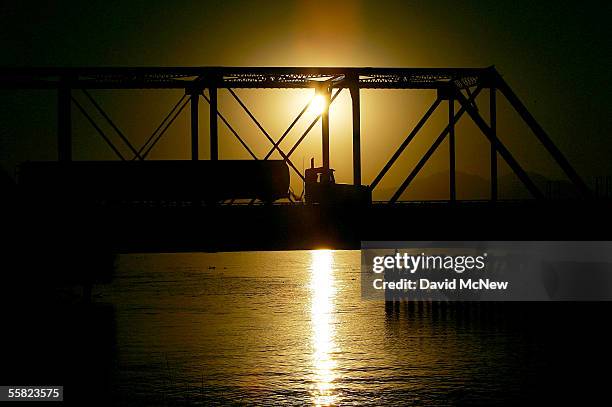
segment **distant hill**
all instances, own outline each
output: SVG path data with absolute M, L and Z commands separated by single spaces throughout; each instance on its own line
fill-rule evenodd
M 400 200 L 449 200 L 449 172 L 439 172 L 425 177 L 417 177 L 401 196 Z M 488 199 L 490 195 L 490 180 L 477 175 L 458 171 L 456 174 L 457 198 L 465 200 L 476 199 Z M 557 199 L 573 198 L 577 195 L 574 186 L 566 181 L 552 180 L 538 173 L 529 172 L 529 176 L 539 189 L 547 196 Z M 531 195 L 514 173 L 500 176 L 498 183 L 498 196 L 502 199 L 524 199 L 531 198 Z M 394 187 L 374 190 L 373 200 L 389 200 L 398 188 Z

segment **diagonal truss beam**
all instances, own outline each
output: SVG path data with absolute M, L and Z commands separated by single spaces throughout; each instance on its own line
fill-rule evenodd
M 374 189 L 379 183 L 387 172 L 418 133 L 423 126 L 434 112 L 441 102 L 441 98 L 437 98 L 415 126 L 406 138 L 401 144 L 373 181 L 370 186 L 370 189 Z
M 277 150 L 281 156 L 287 163 L 296 173 L 303 181 L 305 179 L 304 175 L 300 172 L 290 159 L 274 141 L 272 138 L 259 122 L 248 108 L 231 88 L 227 88 L 230 93 L 243 109 L 273 146 L 273 148 Z
M 314 99 L 314 95 L 300 112 L 289 126 L 281 136 L 274 144 L 273 148 L 269 150 L 269 152 L 265 155 L 264 160 L 266 160 L 272 155 L 275 150 L 282 142 L 305 113 L 311 105 Z
M 190 100 L 187 98 L 186 100 L 182 98 L 181 100 L 183 102 L 179 109 L 176 111 L 172 117 L 158 134 L 154 140 L 150 145 L 144 152 L 141 157 L 142 160 L 144 160 L 164 135 L 168 129 L 188 104 Z M 136 155 L 134 159 L 137 157 Z M 143 147 L 144 150 L 144 144 Z
M 232 134 L 236 137 L 241 144 L 253 158 L 253 159 L 258 160 L 256 156 L 253 152 L 239 135 L 236 130 L 232 127 L 225 117 L 217 110 L 217 115 L 228 128 Z M 209 97 L 208 97 L 202 92 L 201 94 L 205 101 L 210 104 L 211 102 Z
M 456 94 L 456 98 L 475 123 L 494 146 L 496 150 L 502 157 L 515 173 L 535 198 L 540 199 L 545 198 L 533 182 L 523 168 L 519 164 L 509 151 L 501 142 L 491 128 L 477 111 L 470 103 L 461 92 L 457 91 Z
M 125 161 L 125 159 L 118 149 L 114 145 L 112 142 L 106 135 L 103 131 L 96 123 L 93 118 L 89 115 L 83 106 L 72 96 L 71 97 L 72 101 L 78 109 L 102 138 L 108 145 L 118 157 L 120 160 Z
M 143 145 L 139 150 L 140 156 L 145 159 L 159 140 L 163 137 L 167 130 L 185 108 L 190 101 L 186 93 L 178 101 Z M 251 156 L 253 159 L 258 160 L 256 156 L 223 115 L 219 112 L 216 113 L 219 117 L 232 133 L 239 141 Z M 207 103 L 210 103 L 210 99 L 203 93 L 199 93 Z M 134 156 L 133 159 L 135 159 L 139 156 Z
M 319 114 L 319 115 L 315 117 L 307 128 L 286 155 L 290 157 L 293 153 L 295 151 L 311 130 L 321 118 L 323 114 Z M 338 89 L 335 94 L 331 97 L 329 104 L 330 106 L 340 93 L 343 89 Z
M 119 136 L 121 139 L 128 147 L 132 152 L 135 155 L 142 159 L 139 154 L 133 146 L 128 139 L 115 124 L 107 114 L 88 91 L 83 87 L 82 91 L 96 109 L 107 121 Z
M 185 93 L 179 100 L 173 107 L 170 111 L 164 118 L 162 121 L 145 142 L 138 151 L 139 154 L 142 154 L 149 143 L 156 138 L 156 136 L 163 128 L 162 135 L 169 126 L 164 127 L 165 123 L 172 117 L 174 113 L 179 107 L 187 96 Z M 138 159 L 138 154 L 133 156 L 132 160 Z
M 395 203 L 414 179 L 426 163 L 446 137 L 450 130 L 451 124 L 449 123 L 442 131 L 432 145 L 417 164 L 392 197 L 388 203 Z M 483 87 L 479 86 L 471 95 L 467 102 L 468 104 L 473 103 Z M 466 110 L 463 105 L 454 116 L 453 123 L 457 123 L 465 111 Z
M 168 129 L 188 104 L 189 100 L 184 100 L 187 98 L 186 94 L 181 97 L 141 147 L 136 151 L 107 114 L 103 111 L 101 107 L 93 98 L 90 94 L 86 93 L 89 99 L 96 108 L 122 138 L 134 153 L 132 160 L 138 159 L 143 160 L 145 159 L 165 134 Z M 73 100 L 79 109 L 117 155 L 121 160 L 126 160 L 117 149 L 82 106 L 73 97 Z M 258 158 L 219 111 L 218 115 L 223 122 L 244 147 L 253 159 L 257 160 Z M 210 100 L 205 94 L 201 93 L 201 96 L 210 104 Z
M 131 160 L 139 159 L 144 160 L 153 148 L 162 137 L 170 126 L 182 111 L 187 103 L 181 103 L 185 100 L 185 95 L 183 95 L 154 131 L 140 148 L 134 155 Z M 122 160 L 127 160 L 117 148 L 82 105 L 74 97 L 70 97 L 72 101 L 78 109 L 104 140 L 118 157 Z M 94 106 L 99 113 L 109 122 L 113 128 L 128 145 L 134 151 L 133 147 L 102 108 L 85 89 L 82 89 L 83 92 Z
M 512 106 L 519 115 L 532 131 L 541 143 L 572 182 L 580 191 L 585 198 L 593 198 L 593 193 L 569 162 L 553 142 L 544 130 L 531 114 L 515 93 L 497 71 L 494 72 L 496 85 Z

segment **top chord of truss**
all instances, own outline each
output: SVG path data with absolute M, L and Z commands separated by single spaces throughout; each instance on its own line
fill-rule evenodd
M 356 86 L 362 89 L 437 89 L 452 83 L 459 88 L 468 88 L 479 85 L 487 86 L 487 81 L 495 71 L 493 67 L 483 68 L 378 68 L 302 67 L 94 67 L 44 68 L 5 67 L 0 69 L 0 88 L 9 88 L 52 89 L 61 87 L 99 89 L 145 89 L 149 88 L 184 89 L 213 87 L 222 88 L 315 88 L 325 83 L 334 88 Z

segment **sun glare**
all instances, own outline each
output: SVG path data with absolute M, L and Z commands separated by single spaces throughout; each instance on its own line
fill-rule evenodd
M 326 107 L 326 102 L 324 96 L 320 94 L 316 94 L 313 99 L 310 105 L 310 109 L 314 114 L 319 115 L 323 113 Z

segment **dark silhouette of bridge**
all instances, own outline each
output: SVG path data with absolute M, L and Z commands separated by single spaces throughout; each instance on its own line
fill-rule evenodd
M 32 365 L 40 377 L 58 377 L 58 364 L 71 373 L 59 384 L 75 382 L 72 400 L 91 400 L 91 393 L 106 385 L 105 371 L 114 359 L 114 344 L 115 321 L 110 309 L 104 312 L 54 305 L 53 286 L 68 284 L 83 285 L 83 298 L 90 298 L 92 284 L 107 281 L 113 277 L 114 252 L 267 250 L 319 248 L 359 248 L 362 240 L 444 241 L 461 240 L 608 240 L 611 222 L 609 201 L 595 199 L 579 175 L 495 69 L 347 68 L 280 68 L 178 67 L 170 68 L 0 68 L 0 89 L 47 89 L 57 91 L 57 119 L 58 162 L 72 162 L 73 115 L 81 113 L 121 161 L 144 161 L 182 111 L 191 106 L 191 160 L 199 160 L 198 147 L 203 138 L 199 131 L 198 103 L 209 103 L 210 126 L 208 136 L 212 160 L 219 160 L 219 124 L 227 127 L 254 160 L 268 160 L 275 151 L 301 179 L 305 175 L 292 163 L 292 154 L 320 119 L 322 123 L 323 169 L 329 169 L 329 109 L 313 121 L 290 150 L 283 151 L 279 146 L 308 108 L 307 104 L 279 139 L 274 139 L 234 91 L 239 88 L 315 88 L 331 102 L 347 88 L 352 100 L 352 154 L 353 184 L 361 185 L 360 89 L 436 89 L 435 100 L 368 186 L 374 190 L 438 108 L 448 107 L 448 123 L 388 201 L 359 206 L 294 203 L 190 205 L 176 202 L 156 205 L 90 206 L 76 200 L 31 200 L 0 170 L 0 210 L 5 240 L 2 252 L 2 299 L 8 312 L 7 337 L 13 351 L 5 363 L 12 376 L 32 379 Z M 490 303 L 494 310 L 480 313 L 480 305 L 390 301 L 385 304 L 386 323 L 393 325 L 403 314 L 429 318 L 429 307 L 450 307 L 461 324 L 477 311 L 477 321 L 499 325 L 498 314 L 520 331 L 528 324 L 545 333 L 545 374 L 545 390 L 558 388 L 560 382 L 577 389 L 575 375 L 564 376 L 568 366 L 583 368 L 584 351 L 565 354 L 567 341 L 559 341 L 559 337 L 568 337 L 598 357 L 609 341 L 607 335 L 583 335 L 601 323 L 602 303 L 572 303 L 560 309 L 531 303 L 507 305 L 500 311 L 500 303 Z M 550 200 L 498 137 L 496 100 L 498 93 L 504 96 L 566 175 L 578 193 L 574 200 Z M 135 146 L 90 93 L 90 89 L 145 89 L 184 89 L 184 93 L 143 145 Z M 466 201 L 456 199 L 455 124 L 466 113 L 490 143 L 490 196 L 488 200 Z M 403 202 L 399 198 L 445 139 L 449 139 L 449 200 L 432 202 Z M 218 89 L 226 89 L 235 98 L 271 145 L 266 156 L 257 156 L 218 108 Z M 498 199 L 498 158 L 505 161 L 534 198 L 529 200 L 514 201 Z M 116 134 L 108 135 L 75 95 L 81 93 Z M 488 92 L 490 117 L 482 118 L 475 99 L 482 91 Z M 565 392 L 543 391 L 539 385 L 537 397 L 568 397 Z M 599 180 L 596 188 L 610 192 L 609 180 Z M 568 323 L 579 324 L 577 329 L 566 329 Z M 94 381 L 88 370 L 95 369 Z M 111 141 L 118 138 L 123 146 Z
M 219 160 L 219 125 L 225 125 L 253 160 L 268 160 L 276 151 L 293 172 L 303 180 L 305 176 L 292 161 L 292 154 L 321 120 L 322 168 L 329 170 L 329 105 L 345 90 L 350 91 L 352 110 L 352 164 L 354 185 L 362 185 L 360 89 L 427 89 L 436 91 L 435 99 L 368 186 L 374 190 L 436 111 L 447 105 L 448 123 L 421 157 L 389 200 L 362 207 L 345 208 L 332 205 L 306 205 L 302 203 L 193 206 L 176 205 L 148 207 L 105 208 L 92 216 L 92 208 L 48 206 L 42 210 L 33 202 L 19 203 L 20 208 L 29 207 L 26 224 L 38 225 L 52 223 L 46 230 L 74 228 L 76 236 L 105 236 L 104 241 L 117 250 L 236 250 L 278 248 L 339 247 L 358 247 L 361 240 L 422 239 L 506 239 L 537 223 L 541 238 L 560 238 L 565 229 L 560 219 L 568 220 L 567 213 L 579 225 L 587 215 L 596 219 L 608 208 L 605 203 L 594 201 L 592 192 L 519 98 L 494 67 L 477 68 L 201 67 L 87 67 L 83 68 L 0 68 L 0 89 L 49 89 L 57 91 L 57 130 L 58 162 L 72 161 L 73 114 L 82 114 L 118 158 L 125 161 L 145 160 L 176 119 L 189 105 L 191 121 L 191 160 L 200 160 L 199 145 L 203 138 L 199 131 L 199 104 L 203 101 L 209 105 L 210 124 L 207 141 L 210 145 L 210 160 Z M 577 193 L 575 200 L 559 202 L 549 200 L 498 136 L 497 115 L 498 93 L 505 98 L 565 174 Z M 309 101 L 279 138 L 274 139 L 234 90 L 243 88 L 260 89 L 310 88 L 315 90 L 327 100 L 326 108 L 310 124 L 289 150 L 284 151 L 280 145 L 309 108 Z M 91 89 L 180 89 L 185 91 L 143 145 L 135 146 L 91 94 Z M 456 124 L 466 113 L 490 144 L 490 198 L 482 201 L 459 201 L 456 192 Z M 400 197 L 446 138 L 449 142 L 449 192 L 447 202 L 402 202 Z M 270 145 L 266 156 L 257 156 L 219 109 L 218 92 L 225 88 L 255 124 Z M 505 201 L 498 198 L 498 159 L 504 160 L 534 198 L 527 201 Z M 116 134 L 111 138 L 76 96 L 80 92 Z M 478 108 L 477 98 L 484 90 L 488 93 L 489 117 L 484 119 Z M 123 147 L 112 141 L 117 135 Z
M 443 141 L 448 138 L 450 147 L 449 162 L 449 201 L 456 201 L 455 162 L 455 124 L 466 112 L 491 144 L 490 166 L 491 200 L 496 200 L 498 193 L 497 160 L 499 156 L 503 159 L 535 198 L 545 197 L 506 146 L 497 138 L 496 107 L 496 93 L 500 92 L 520 116 L 581 194 L 585 197 L 591 197 L 590 190 L 550 138 L 494 67 L 482 68 L 368 68 L 196 67 L 110 68 L 0 68 L 0 88 L 26 89 L 57 89 L 58 159 L 63 162 L 72 160 L 72 106 L 82 113 L 120 160 L 139 159 L 144 161 L 172 123 L 189 103 L 191 110 L 191 160 L 199 160 L 198 147 L 200 142 L 198 105 L 201 99 L 209 104 L 210 126 L 209 130 L 210 160 L 219 160 L 218 126 L 220 120 L 238 140 L 252 158 L 267 160 L 276 150 L 300 178 L 304 180 L 304 174 L 292 163 L 291 156 L 318 121 L 322 121 L 322 159 L 324 168 L 329 168 L 329 106 L 343 89 L 349 89 L 352 101 L 353 149 L 353 184 L 361 185 L 360 89 L 432 89 L 438 92 L 432 104 L 371 183 L 370 188 L 375 189 L 386 174 L 440 105 L 446 101 L 448 105 L 448 123 L 389 201 L 396 202 Z M 278 140 L 274 140 L 245 104 L 233 90 L 240 88 L 261 89 L 316 88 L 329 102 L 323 113 L 316 118 L 287 153 L 280 148 L 281 143 L 307 110 L 310 102 L 305 106 Z M 87 90 L 92 89 L 184 89 L 185 93 L 177 102 L 153 133 L 140 148 L 134 146 Z M 218 109 L 218 89 L 227 89 L 257 126 L 271 145 L 270 151 L 263 157 L 257 157 Z M 125 157 L 82 105 L 74 96 L 75 91 L 81 91 L 110 125 L 134 156 Z M 490 116 L 488 123 L 479 113 L 476 98 L 485 88 L 489 91 Z

